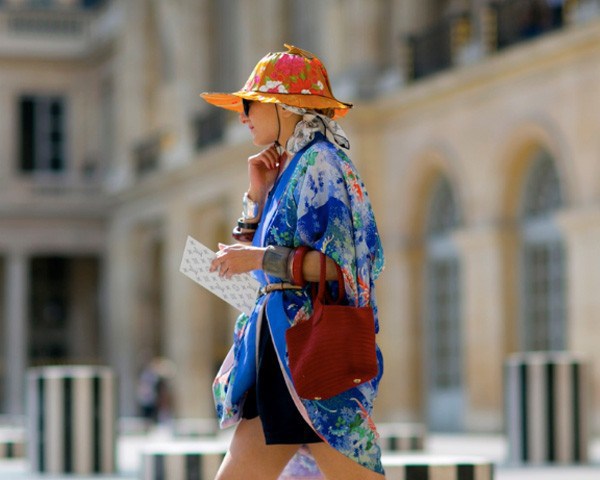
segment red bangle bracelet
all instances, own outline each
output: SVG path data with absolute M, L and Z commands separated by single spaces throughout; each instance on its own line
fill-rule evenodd
M 294 250 L 294 253 L 291 260 L 292 261 L 291 272 L 291 280 L 294 285 L 298 285 L 304 287 L 307 283 L 303 275 L 303 265 L 305 256 L 311 249 L 306 246 L 300 246 Z

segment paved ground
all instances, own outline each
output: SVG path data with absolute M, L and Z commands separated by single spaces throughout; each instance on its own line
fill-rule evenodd
M 428 438 L 426 453 L 444 455 L 481 456 L 494 462 L 497 466 L 495 480 L 600 480 L 600 437 L 592 443 L 590 450 L 590 464 L 583 466 L 551 466 L 519 467 L 507 465 L 505 461 L 506 444 L 501 436 L 454 435 L 433 435 Z M 35 475 L 28 471 L 26 462 L 22 460 L 0 460 L 0 480 L 79 480 L 84 478 L 98 480 L 131 480 L 138 479 L 139 457 L 140 450 L 155 442 L 164 442 L 166 438 L 162 434 L 149 436 L 134 436 L 122 437 L 118 444 L 118 459 L 119 475 L 111 476 L 78 477 L 72 476 L 64 477 Z

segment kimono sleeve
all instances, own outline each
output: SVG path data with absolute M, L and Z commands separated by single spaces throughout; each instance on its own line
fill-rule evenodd
M 355 169 L 346 156 L 336 148 L 324 148 L 306 152 L 306 170 L 296 188 L 297 202 L 297 227 L 294 243 L 298 245 L 305 245 L 321 251 L 334 260 L 343 270 L 347 297 L 350 303 L 361 306 L 370 304 L 374 277 L 378 271 L 373 269 L 375 260 L 381 257 L 382 262 L 381 247 L 369 201 Z M 357 182 L 361 190 L 357 191 Z

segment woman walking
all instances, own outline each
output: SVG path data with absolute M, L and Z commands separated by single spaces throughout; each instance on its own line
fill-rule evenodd
M 297 394 L 289 368 L 285 332 L 291 326 L 308 319 L 312 312 L 311 283 L 319 280 L 321 254 L 326 255 L 326 275 L 332 293 L 337 289 L 338 269 L 342 272 L 346 303 L 353 306 L 371 306 L 375 314 L 374 329 L 378 330 L 377 310 L 374 294 L 374 282 L 384 266 L 382 247 L 368 196 L 356 169 L 342 149 L 349 149 L 349 140 L 335 119 L 345 115 L 353 105 L 339 101 L 333 96 L 325 67 L 320 60 L 309 52 L 286 45 L 287 51 L 268 54 L 260 60 L 243 88 L 235 93 L 203 93 L 202 97 L 211 104 L 238 112 L 240 121 L 249 128 L 254 144 L 265 148 L 247 160 L 249 187 L 243 198 L 243 214 L 233 232 L 236 244 L 222 245 L 211 268 L 226 277 L 250 271 L 263 285 L 251 315 L 241 315 L 236 324 L 233 345 L 214 382 L 214 394 L 221 427 L 238 424 L 229 450 L 217 476 L 217 480 L 275 480 L 298 449 L 307 444 L 325 478 L 332 480 L 367 480 L 384 478 L 376 430 L 371 415 L 383 367 L 381 352 L 377 349 L 378 373 L 374 378 L 327 399 L 305 399 Z

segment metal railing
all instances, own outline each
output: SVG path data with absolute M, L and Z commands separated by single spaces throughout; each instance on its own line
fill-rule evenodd
M 119 10 L 120 4 L 106 1 L 88 4 L 82 3 L 79 7 L 69 6 L 46 8 L 30 6 L 26 3 L 15 5 L 7 4 L 5 0 L 0 0 L 0 54 L 7 53 L 21 55 L 40 55 L 48 58 L 65 57 L 84 57 L 116 37 L 121 14 Z
M 600 15 L 600 0 L 489 0 L 480 7 L 455 15 L 447 17 L 430 27 L 403 38 L 402 45 L 404 53 L 402 60 L 406 79 L 410 81 L 418 80 L 451 68 L 462 62 L 471 52 L 489 54 L 560 29 L 567 25 L 580 22 L 588 18 L 594 18 Z M 474 26 L 473 21 L 479 23 Z M 477 34 L 472 36 L 474 30 Z
M 6 17 L 6 27 L 8 31 L 18 35 L 33 35 L 77 37 L 85 33 L 89 24 L 89 20 L 79 15 L 70 15 L 65 12 L 54 12 L 50 14 L 47 12 L 14 12 Z
M 24 10 L 25 9 L 59 9 L 63 10 L 82 9 L 92 9 L 99 8 L 106 4 L 110 0 L 0 0 L 0 8 L 5 7 Z
M 566 0 L 562 2 L 555 2 L 551 4 L 545 0 L 497 0 L 489 3 L 489 19 L 492 24 L 490 26 L 493 33 L 488 40 L 492 43 L 490 50 L 500 50 L 515 44 L 526 41 L 552 31 L 562 28 L 565 24 L 569 10 L 575 6 L 576 2 L 572 0 Z
M 454 66 L 457 50 L 467 41 L 470 34 L 470 21 L 467 12 L 444 19 L 437 24 L 421 32 L 406 37 L 407 57 L 407 77 L 412 80 L 416 80 L 431 75 Z

